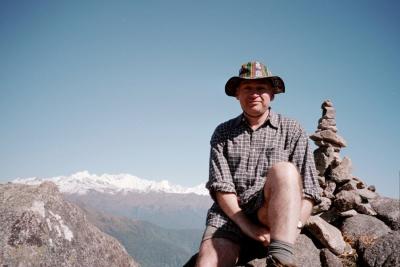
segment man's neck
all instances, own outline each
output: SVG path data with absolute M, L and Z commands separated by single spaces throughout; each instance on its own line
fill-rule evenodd
M 250 127 L 254 130 L 255 130 L 258 128 L 265 122 L 269 115 L 270 110 L 268 107 L 268 110 L 263 114 L 259 116 L 252 116 L 248 114 L 245 112 L 243 113 Z

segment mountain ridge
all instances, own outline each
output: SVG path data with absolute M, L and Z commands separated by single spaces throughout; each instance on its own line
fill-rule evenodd
M 87 193 L 90 191 L 95 191 L 103 193 L 114 194 L 123 192 L 141 192 L 145 193 L 152 192 L 160 192 L 182 194 L 187 194 L 191 193 L 199 195 L 208 195 L 208 191 L 205 187 L 205 182 L 193 187 L 185 187 L 180 185 L 172 184 L 166 180 L 158 181 L 160 182 L 143 179 L 130 174 L 106 174 L 98 175 L 89 173 L 89 171 L 85 170 L 83 171 L 77 172 L 69 176 L 58 176 L 46 178 L 35 177 L 25 178 L 17 178 L 11 181 L 12 183 L 16 183 L 32 185 L 37 185 L 45 181 L 50 181 L 55 183 L 59 188 L 60 192 L 70 194 L 77 194 L 82 195 Z

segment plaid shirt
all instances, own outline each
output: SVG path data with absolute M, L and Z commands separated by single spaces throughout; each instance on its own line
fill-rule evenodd
M 211 225 L 224 230 L 236 232 L 241 235 L 241 230 L 224 213 L 218 205 L 215 198 L 215 191 L 236 193 L 239 204 L 245 214 L 254 214 L 261 206 L 264 200 L 262 191 L 264 186 L 268 169 L 275 163 L 283 161 L 293 162 L 298 169 L 303 179 L 303 197 L 313 199 L 316 203 L 320 202 L 317 177 L 313 155 L 306 133 L 296 121 L 285 117 L 270 110 L 269 116 L 265 123 L 256 130 L 252 130 L 247 123 L 243 114 L 218 126 L 214 132 L 211 141 L 209 180 L 206 185 L 209 190 L 214 202 L 207 215 L 207 225 Z

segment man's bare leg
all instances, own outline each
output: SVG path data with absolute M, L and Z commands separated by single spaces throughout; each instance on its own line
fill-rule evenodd
M 259 221 L 269 227 L 270 231 L 271 240 L 278 240 L 293 244 L 294 244 L 298 233 L 297 230 L 297 226 L 300 216 L 300 212 L 302 204 L 301 181 L 301 177 L 297 169 L 292 163 L 286 162 L 280 162 L 273 165 L 268 172 L 266 182 L 264 188 L 264 205 L 259 209 L 257 214 Z
M 196 267 L 231 267 L 235 265 L 239 257 L 240 247 L 239 245 L 233 242 L 228 239 L 222 238 L 211 238 L 213 239 L 208 239 L 202 242 L 200 248 L 196 264 Z

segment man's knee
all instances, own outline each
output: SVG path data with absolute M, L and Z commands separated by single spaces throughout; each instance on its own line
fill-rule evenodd
M 300 185 L 301 187 L 301 177 L 297 168 L 293 163 L 289 162 L 281 162 L 274 164 L 269 170 L 267 174 L 267 182 L 270 181 L 272 186 L 276 186 L 283 185 L 288 186 L 293 185 L 297 186 Z
M 200 248 L 197 259 L 196 266 L 195 264 L 196 267 L 209 266 L 217 266 L 218 258 L 217 259 L 217 254 L 211 243 L 211 239 L 202 242 Z
M 240 249 L 238 245 L 227 239 L 221 238 L 213 238 L 211 239 L 204 240 L 201 244 L 197 260 L 196 267 L 209 266 L 233 266 L 236 262 L 238 258 Z

